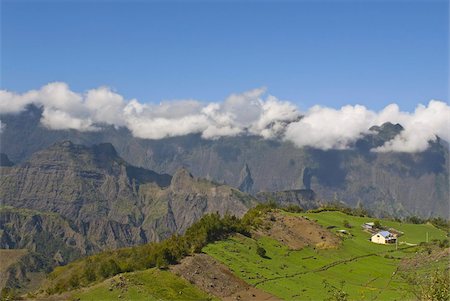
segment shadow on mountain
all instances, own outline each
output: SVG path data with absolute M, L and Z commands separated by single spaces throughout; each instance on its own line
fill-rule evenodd
M 315 149 L 311 149 L 310 152 L 314 162 L 318 162 L 319 163 L 317 167 L 312 169 L 312 173 L 318 180 L 321 184 L 327 186 L 336 188 L 345 186 L 347 171 L 343 167 L 342 157 L 344 152 L 340 150 L 327 150 L 327 151 Z

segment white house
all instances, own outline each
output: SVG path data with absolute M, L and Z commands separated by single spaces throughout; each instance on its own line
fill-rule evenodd
M 388 231 L 380 231 L 372 236 L 371 238 L 371 242 L 381 244 L 385 244 L 396 243 L 396 236 L 391 233 Z

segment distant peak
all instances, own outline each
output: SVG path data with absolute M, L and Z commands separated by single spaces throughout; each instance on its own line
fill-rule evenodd
M 239 184 L 238 189 L 244 192 L 250 193 L 252 191 L 253 187 L 254 181 L 252 178 L 251 172 L 249 167 L 247 163 L 246 162 L 240 173 Z
M 398 123 L 394 124 L 390 122 L 386 122 L 379 126 L 373 126 L 368 130 L 373 131 L 378 132 L 378 133 L 387 131 L 399 133 L 400 132 L 404 129 L 403 126 Z
M 63 141 L 55 143 L 54 146 L 64 147 L 69 148 L 73 147 L 75 145 L 69 140 L 63 140 Z
M 88 150 L 92 151 L 95 155 L 98 155 L 112 157 L 116 157 L 118 156 L 117 152 L 114 147 L 111 143 L 103 143 L 92 145 L 91 147 L 80 144 L 76 144 L 69 140 L 64 140 L 54 144 L 51 148 L 61 148 L 69 150 Z
M 173 178 L 188 178 L 193 179 L 194 177 L 185 167 L 181 167 L 183 168 L 178 169 L 173 176 Z
M 81 160 L 82 154 L 85 161 L 89 158 L 89 162 L 92 162 L 102 168 L 109 168 L 112 161 L 120 163 L 125 163 L 125 161 L 120 157 L 111 143 L 105 143 L 89 146 L 74 143 L 68 140 L 64 140 L 53 145 L 47 149 L 41 151 L 33 155 L 31 161 L 41 160 L 45 158 L 45 160 L 53 161 L 56 155 L 58 157 L 63 161 L 72 160 L 72 159 Z
M 186 191 L 192 188 L 193 182 L 195 182 L 195 178 L 194 177 L 185 167 L 178 169 L 173 176 L 171 182 L 171 188 L 175 190 Z

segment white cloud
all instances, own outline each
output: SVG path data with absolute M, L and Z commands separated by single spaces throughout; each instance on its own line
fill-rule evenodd
M 75 117 L 71 115 L 71 114 L 59 109 L 44 107 L 43 114 L 41 119 L 41 123 L 48 128 L 58 130 L 73 129 L 81 131 L 92 131 L 99 129 L 93 125 L 91 119 L 84 119 Z
M 348 105 L 338 109 L 316 106 L 301 114 L 292 102 L 282 101 L 271 95 L 265 96 L 266 88 L 259 88 L 239 94 L 232 94 L 222 102 L 206 103 L 195 100 L 187 100 L 165 101 L 158 104 L 144 104 L 135 99 L 129 100 L 107 87 L 101 87 L 82 93 L 73 92 L 66 83 L 57 82 L 48 84 L 39 89 L 20 94 L 0 89 L 0 111 L 5 114 L 22 112 L 30 104 L 44 107 L 41 123 L 51 129 L 73 129 L 83 131 L 101 130 L 102 124 L 127 127 L 135 137 L 153 139 L 197 133 L 206 139 L 214 139 L 225 136 L 233 136 L 245 134 L 258 135 L 267 139 L 280 137 L 300 147 L 307 146 L 323 149 L 344 149 L 368 132 L 371 126 L 380 125 L 386 122 L 399 123 L 405 128 L 400 135 L 373 151 L 382 152 L 392 151 L 413 152 L 425 150 L 428 146 L 428 141 L 435 139 L 436 134 L 450 142 L 450 106 L 444 102 L 433 100 L 427 106 L 419 105 L 413 113 L 402 112 L 396 104 L 389 105 L 379 112 L 374 112 L 361 105 L 352 106 Z M 4 129 L 4 124 L 0 123 L 0 129 Z
M 418 106 L 413 114 L 410 114 L 398 112 L 397 117 L 398 123 L 401 123 L 405 129 L 396 137 L 375 150 L 379 152 L 395 151 L 410 152 L 416 152 L 425 150 L 428 146 L 428 141 L 432 141 L 436 140 L 436 135 L 450 142 L 450 106 L 444 102 L 433 100 L 431 100 L 427 106 L 421 105 Z M 395 114 L 389 116 L 391 118 L 395 118 Z
M 105 123 L 114 125 L 119 126 L 125 126 L 125 120 L 123 114 L 126 103 L 122 96 L 112 91 L 107 87 L 99 87 L 101 88 L 89 90 L 86 94 L 85 99 L 85 105 L 91 116 L 92 122 L 101 123 Z
M 301 120 L 291 123 L 287 126 L 285 138 L 300 147 L 306 146 L 310 146 L 322 149 L 346 149 L 350 143 L 361 137 L 364 132 L 365 134 L 373 123 L 376 114 L 368 110 L 363 106 L 359 105 L 353 106 L 347 105 L 338 110 L 319 106 L 315 106 L 310 109 Z

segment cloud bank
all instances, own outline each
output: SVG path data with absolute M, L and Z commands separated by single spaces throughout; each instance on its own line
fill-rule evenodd
M 260 88 L 237 94 L 232 94 L 222 102 L 205 103 L 195 100 L 187 100 L 165 101 L 158 104 L 142 103 L 135 99 L 128 100 L 108 87 L 101 87 L 82 93 L 73 92 L 66 83 L 54 82 L 46 85 L 39 89 L 20 94 L 5 90 L 0 90 L 0 113 L 5 114 L 14 114 L 22 111 L 31 103 L 43 108 L 41 123 L 48 128 L 58 130 L 73 129 L 81 131 L 98 131 L 105 125 L 128 128 L 135 137 L 147 139 L 158 139 L 195 133 L 200 133 L 204 139 L 215 139 L 226 136 L 255 135 L 268 139 L 277 137 L 293 143 L 299 147 L 309 146 L 325 150 L 330 149 L 345 149 L 358 139 L 369 132 L 370 127 L 388 122 L 399 123 L 405 128 L 402 132 L 384 145 L 373 150 L 377 152 L 418 152 L 427 149 L 429 141 L 435 141 L 437 135 L 450 142 L 450 106 L 443 101 L 431 100 L 426 106 L 418 105 L 414 112 L 402 112 L 396 104 L 390 104 L 378 113 L 360 105 L 348 105 L 338 109 L 316 106 L 302 113 L 294 104 L 266 94 L 266 89 Z M 6 124 L 0 123 L 0 133 Z

